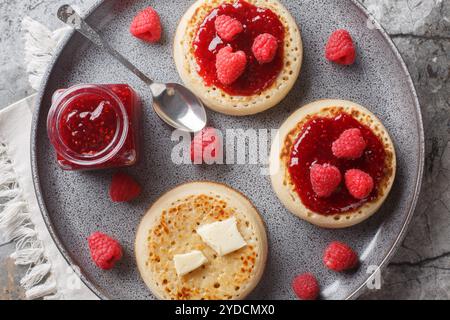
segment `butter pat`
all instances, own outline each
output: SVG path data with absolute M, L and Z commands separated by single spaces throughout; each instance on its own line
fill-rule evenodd
M 235 217 L 226 220 L 221 222 L 217 222 L 199 227 L 197 230 L 197 232 L 205 243 L 209 245 L 220 256 L 224 256 L 240 249 L 246 246 L 247 244 L 240 233 L 237 227 L 237 222 Z
M 208 262 L 207 258 L 203 254 L 202 252 L 198 251 L 193 251 L 186 254 L 175 255 L 173 260 L 175 265 L 176 272 L 180 277 L 186 275 L 202 266 Z

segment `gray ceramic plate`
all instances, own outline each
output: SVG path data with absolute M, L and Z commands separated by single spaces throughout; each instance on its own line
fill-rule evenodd
M 160 194 L 181 183 L 194 180 L 212 180 L 226 183 L 248 195 L 263 215 L 268 227 L 270 242 L 270 256 L 264 278 L 251 297 L 255 299 L 295 299 L 290 284 L 294 275 L 307 271 L 313 272 L 319 277 L 325 299 L 355 299 L 362 291 L 368 278 L 367 270 L 369 266 L 385 266 L 401 240 L 414 210 L 423 173 L 424 141 L 420 110 L 411 79 L 398 52 L 383 30 L 368 27 L 368 17 L 361 5 L 349 0 L 284 1 L 301 28 L 305 49 L 305 57 L 301 75 L 293 90 L 277 108 L 254 117 L 235 118 L 209 112 L 210 124 L 220 129 L 235 128 L 278 128 L 290 114 L 300 106 L 319 98 L 339 98 L 353 100 L 367 107 L 380 117 L 390 132 L 397 148 L 398 156 L 398 176 L 392 193 L 380 212 L 365 223 L 346 230 L 330 231 L 317 228 L 298 219 L 284 209 L 272 191 L 268 177 L 260 175 L 260 166 L 252 165 L 215 166 L 211 167 L 175 166 L 171 161 L 171 150 L 175 143 L 171 141 L 171 129 L 158 120 L 151 110 L 151 97 L 143 84 L 104 53 L 91 46 L 79 35 L 71 35 L 56 57 L 53 66 L 48 72 L 39 96 L 32 134 L 32 164 L 36 191 L 44 217 L 58 247 L 70 263 L 80 267 L 84 282 L 101 298 L 124 299 L 151 299 L 151 295 L 140 278 L 134 261 L 133 244 L 136 228 L 144 212 Z M 46 120 L 52 93 L 57 89 L 80 83 L 125 83 L 133 86 L 141 95 L 145 103 L 144 126 L 144 149 L 142 163 L 128 171 L 144 185 L 144 195 L 136 203 L 117 205 L 111 203 L 107 193 L 111 171 L 82 173 L 65 172 L 57 168 L 54 154 L 46 134 Z M 100 30 L 109 42 L 133 61 L 145 72 L 162 82 L 180 81 L 172 59 L 172 38 L 179 19 L 192 1 L 169 0 L 159 1 L 110 1 L 101 1 L 88 13 L 88 21 Z M 125 258 L 115 269 L 109 272 L 100 271 L 91 263 L 85 237 L 98 229 L 116 237 L 124 246 Z M 332 240 L 340 240 L 348 243 L 359 252 L 363 261 L 361 268 L 355 274 L 335 274 L 322 267 L 321 256 L 326 245 Z M 165 37 L 160 45 L 147 45 L 129 36 L 128 29 L 131 19 L 138 10 L 149 5 L 156 7 L 162 18 Z M 344 68 L 325 61 L 323 51 L 326 40 L 331 32 L 338 28 L 347 28 L 357 42 L 359 57 L 354 66 Z

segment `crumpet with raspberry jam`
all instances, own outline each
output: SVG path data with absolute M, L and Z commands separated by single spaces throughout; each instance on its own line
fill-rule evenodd
M 303 47 L 300 32 L 295 20 L 284 6 L 277 0 L 197 0 L 187 11 L 182 18 L 177 29 L 174 42 L 174 58 L 178 72 L 185 85 L 190 89 L 211 109 L 228 115 L 241 116 L 257 114 L 275 106 L 290 92 L 299 75 L 303 58 Z
M 378 211 L 391 191 L 396 176 L 396 155 L 394 145 L 387 130 L 376 116 L 364 107 L 353 102 L 341 100 L 320 100 L 300 108 L 282 125 L 272 147 L 270 158 L 271 179 L 273 188 L 283 205 L 294 214 L 315 225 L 326 228 L 345 228 L 361 223 Z

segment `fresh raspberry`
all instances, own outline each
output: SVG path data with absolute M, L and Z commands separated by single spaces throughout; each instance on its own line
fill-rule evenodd
M 337 189 L 341 182 L 342 176 L 338 168 L 334 166 L 327 164 L 323 165 L 315 164 L 311 167 L 310 176 L 312 187 L 314 191 L 318 196 L 322 198 L 326 198 L 332 195 L 335 190 Z
M 329 245 L 324 254 L 323 261 L 327 268 L 337 272 L 341 272 L 351 270 L 357 267 L 359 263 L 359 259 L 356 253 L 348 246 L 340 242 L 334 242 Z
M 296 277 L 292 283 L 292 287 L 299 299 L 304 300 L 317 300 L 319 295 L 320 290 L 318 282 L 314 275 L 308 273 Z
M 98 267 L 104 270 L 109 270 L 113 268 L 117 261 L 121 259 L 123 254 L 122 249 L 119 243 L 114 239 L 100 232 L 96 232 L 88 238 L 88 243 L 92 259 Z
M 222 148 L 222 142 L 219 134 L 217 130 L 213 128 L 205 128 L 199 133 L 195 136 L 191 144 L 191 157 L 192 163 L 197 164 L 207 163 L 208 164 L 212 164 L 219 159 L 221 154 Z
M 239 34 L 244 31 L 242 23 L 236 19 L 231 17 L 227 15 L 221 15 L 216 18 L 215 22 L 215 26 L 217 34 L 219 35 L 222 40 L 227 41 L 231 41 Z
M 363 137 L 360 129 L 354 128 L 356 129 L 350 129 L 343 132 L 339 139 L 334 142 L 332 146 L 332 150 L 334 155 L 338 158 L 353 160 L 360 158 L 363 154 L 367 146 L 367 144 Z
M 330 61 L 334 62 L 338 64 L 346 65 L 350 65 L 354 63 L 356 58 L 356 50 L 351 36 L 348 31 L 341 29 L 334 32 L 329 39 L 326 48 L 326 58 Z
M 254 41 L 252 48 L 252 52 L 260 64 L 270 63 L 275 58 L 278 48 L 278 42 L 276 38 L 272 35 L 268 33 L 264 33 L 257 36 Z
M 113 176 L 109 191 L 110 197 L 113 202 L 129 202 L 135 199 L 140 195 L 141 191 L 141 187 L 133 178 L 126 174 L 121 172 L 118 172 Z
M 246 54 L 242 51 L 238 51 L 233 54 L 233 49 L 229 46 L 220 49 L 216 57 L 216 67 L 218 80 L 225 85 L 230 85 L 236 81 L 244 72 L 246 67 L 247 61 Z
M 346 172 L 345 177 L 345 182 L 348 190 L 353 197 L 360 200 L 366 199 L 372 192 L 374 188 L 374 181 L 372 177 L 368 174 L 360 170 L 353 169 Z
M 130 29 L 131 34 L 136 37 L 144 41 L 152 43 L 158 42 L 161 38 L 162 30 L 160 18 L 157 12 L 152 8 L 148 7 L 137 14 L 133 20 Z

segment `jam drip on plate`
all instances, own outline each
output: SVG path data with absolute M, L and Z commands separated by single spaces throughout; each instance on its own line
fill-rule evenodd
M 249 96 L 260 93 L 272 85 L 283 68 L 284 46 L 284 27 L 276 14 L 269 9 L 260 8 L 241 0 L 231 4 L 224 4 L 213 10 L 205 19 L 198 31 L 194 43 L 194 52 L 199 68 L 198 72 L 205 82 L 207 86 L 216 86 L 231 95 Z M 225 86 L 217 79 L 215 63 L 218 51 L 227 45 L 231 46 L 234 52 L 240 50 L 246 53 L 248 63 L 244 74 L 235 82 L 231 85 Z M 265 64 L 260 64 L 253 55 L 252 46 L 255 38 L 262 33 L 270 33 L 278 40 L 279 46 L 277 54 L 275 58 L 272 62 Z M 244 31 L 238 35 L 234 40 L 225 42 L 217 35 L 215 27 L 215 19 L 220 15 L 227 15 L 238 20 L 243 24 Z
M 376 200 L 380 192 L 380 187 L 386 175 L 386 151 L 382 143 L 372 130 L 358 121 L 348 114 L 343 113 L 333 118 L 327 118 L 315 117 L 304 125 L 301 133 L 293 146 L 288 170 L 297 192 L 305 206 L 314 212 L 324 215 L 331 215 L 355 211 L 366 203 Z M 343 182 L 337 191 L 328 198 L 319 198 L 313 190 L 310 179 L 310 168 L 314 163 L 323 164 L 330 164 L 336 166 L 341 171 L 342 177 L 349 169 L 359 169 L 369 174 L 374 179 L 375 187 L 368 199 L 358 200 L 351 196 Z M 359 128 L 368 145 L 362 157 L 356 160 L 337 159 L 332 152 L 332 145 L 344 131 L 353 128 Z

